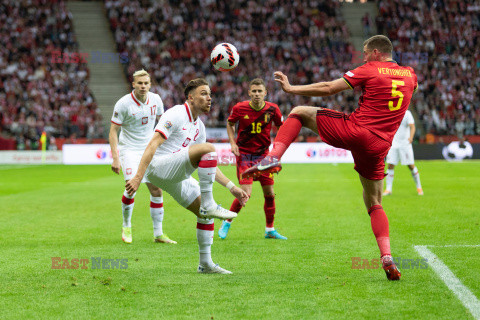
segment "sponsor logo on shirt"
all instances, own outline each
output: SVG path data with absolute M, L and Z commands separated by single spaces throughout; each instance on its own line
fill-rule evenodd
M 245 114 L 244 119 L 249 119 L 249 117 L 250 116 L 246 115 Z

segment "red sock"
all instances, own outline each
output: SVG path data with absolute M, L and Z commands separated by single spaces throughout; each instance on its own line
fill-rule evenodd
M 241 209 L 242 207 L 238 199 L 236 198 L 235 198 L 231 205 L 230 210 L 230 211 L 238 213 Z M 227 219 L 228 222 L 232 222 L 232 219 Z
M 266 227 L 269 228 L 273 228 L 274 224 L 275 206 L 275 196 L 265 196 L 264 210 L 266 219 Z
M 381 256 L 382 257 L 386 255 L 391 255 L 390 248 L 389 229 L 389 225 L 387 216 L 381 205 L 374 205 L 368 210 L 369 216 L 370 214 L 372 230 L 376 238 L 376 240 L 380 250 Z
M 290 114 L 287 119 L 280 128 L 274 141 L 272 150 L 270 151 L 269 155 L 280 159 L 283 155 L 292 142 L 296 139 L 301 129 L 303 124 L 303 120 L 299 115 L 295 114 Z

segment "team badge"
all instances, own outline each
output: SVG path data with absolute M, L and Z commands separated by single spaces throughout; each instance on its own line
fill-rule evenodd
M 148 123 L 148 117 L 142 117 L 142 125 L 144 125 Z
M 250 116 L 246 115 L 245 114 L 244 119 L 249 119 L 249 117 Z
M 115 111 L 114 113 L 114 117 L 118 117 L 118 112 Z
M 169 121 L 167 121 L 164 125 L 164 126 L 166 129 L 170 129 L 172 127 L 172 123 Z
M 354 75 L 351 71 L 347 71 L 349 72 L 346 72 L 346 75 L 350 77 L 353 77 Z
M 271 117 L 270 113 L 266 113 L 265 116 L 265 123 L 269 123 L 271 118 Z

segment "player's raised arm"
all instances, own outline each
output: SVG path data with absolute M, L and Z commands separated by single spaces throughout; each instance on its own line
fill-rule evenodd
M 112 171 L 116 173 L 117 174 L 119 174 L 121 167 L 118 152 L 118 133 L 121 127 L 122 126 L 116 125 L 118 124 L 111 123 L 111 125 L 109 135 L 109 144 L 110 144 L 113 161 L 111 167 Z
M 248 194 L 245 191 L 238 187 L 233 184 L 221 171 L 217 166 L 216 170 L 215 181 L 219 183 L 223 186 L 228 188 L 232 194 L 233 195 L 237 198 L 242 206 L 246 206 L 245 205 L 249 198 Z
M 155 133 L 146 148 L 141 159 L 136 175 L 130 180 L 126 184 L 126 189 L 129 194 L 132 195 L 136 192 L 139 186 L 147 168 L 150 163 L 151 162 L 157 148 L 166 141 L 159 132 L 155 132 Z
M 350 88 L 343 78 L 342 78 L 327 82 L 320 82 L 312 84 L 306 85 L 292 85 L 290 84 L 287 76 L 279 71 L 274 72 L 275 81 L 280 83 L 283 91 L 294 94 L 298 95 L 309 96 L 330 96 Z
M 231 150 L 232 152 L 235 156 L 239 156 L 240 155 L 238 146 L 235 141 L 235 123 L 233 123 L 229 121 L 227 121 L 227 133 L 229 138 L 229 142 L 231 146 Z

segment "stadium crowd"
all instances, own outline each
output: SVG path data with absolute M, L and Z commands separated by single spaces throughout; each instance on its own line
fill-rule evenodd
M 95 100 L 88 86 L 89 71 L 85 63 L 68 63 L 60 57 L 64 53 L 70 55 L 78 51 L 70 14 L 63 1 L 37 0 L 22 1 L 4 0 L 0 5 L 0 37 L 2 45 L 0 49 L 0 134 L 5 137 L 14 137 L 17 141 L 17 149 L 34 149 L 38 147 L 40 135 L 44 131 L 51 137 L 61 137 L 68 138 L 83 137 L 92 138 L 103 137 L 103 129 Z
M 415 108 L 422 122 L 425 133 L 432 133 L 436 135 L 480 135 L 480 41 L 478 36 L 480 29 L 480 6 L 477 1 L 433 0 L 416 1 L 410 0 L 380 0 L 378 4 L 379 14 L 376 20 L 378 31 L 387 35 L 392 41 L 400 63 L 413 66 L 418 76 L 419 89 L 411 104 Z
M 125 0 L 106 0 L 105 6 L 119 52 L 129 56 L 129 64 L 124 68 L 128 77 L 141 66 L 153 73 L 152 91 L 160 94 L 167 108 L 184 101 L 183 86 L 189 79 L 206 76 L 211 85 L 214 99 L 212 112 L 204 121 L 207 126 L 224 127 L 231 108 L 238 101 L 247 100 L 248 81 L 259 76 L 266 81 L 268 93 L 267 100 L 279 105 L 285 115 L 294 106 L 304 104 L 312 99 L 284 94 L 273 80 L 273 71 L 281 70 L 290 75 L 293 82 L 312 82 L 340 77 L 350 68 L 354 49 L 347 41 L 349 33 L 340 13 L 340 3 L 332 1 L 307 1 L 300 5 L 295 1 L 264 0 L 261 4 L 245 0 L 229 2 L 208 0 L 164 1 L 157 2 Z M 230 42 L 240 51 L 240 65 L 232 72 L 220 72 L 213 70 L 210 61 L 210 51 L 220 42 Z M 313 101 L 320 105 L 352 111 L 356 104 L 352 93 Z

